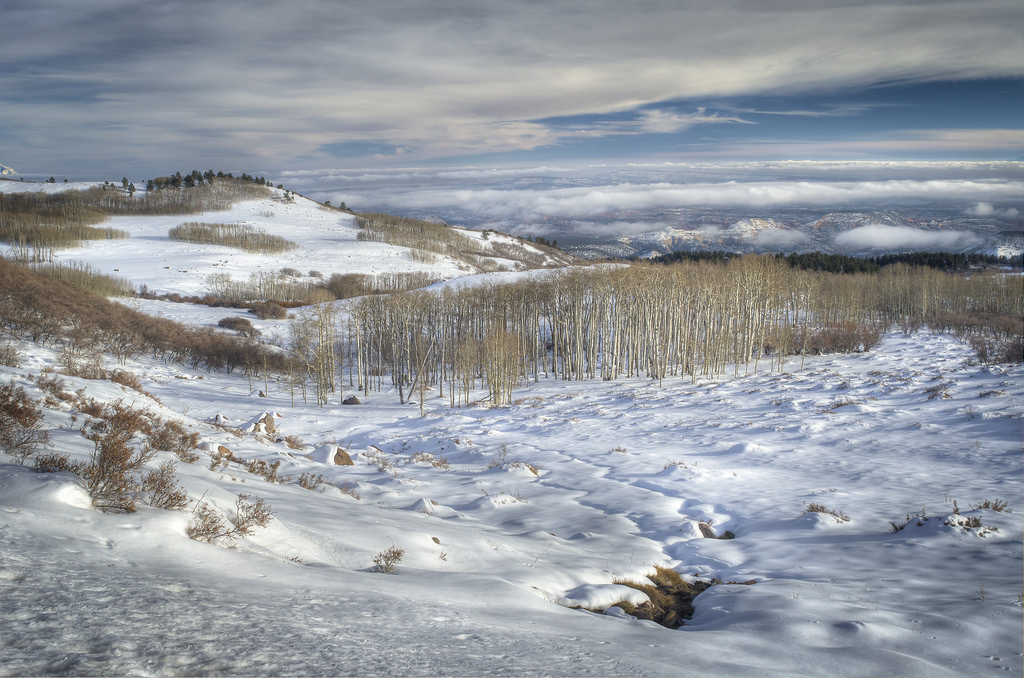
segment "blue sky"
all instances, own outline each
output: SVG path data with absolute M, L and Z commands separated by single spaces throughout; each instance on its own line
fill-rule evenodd
M 530 165 L 540 163 L 637 162 L 742 162 L 772 160 L 1024 160 L 1024 4 L 1016 0 L 881 2 L 862 0 L 791 0 L 784 2 L 661 0 L 546 0 L 391 0 L 374 3 L 333 0 L 250 1 L 7 0 L 0 15 L 0 162 L 28 175 L 108 178 L 194 168 L 274 175 L 304 169 Z

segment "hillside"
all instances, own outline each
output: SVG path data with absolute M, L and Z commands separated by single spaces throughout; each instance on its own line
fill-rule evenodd
M 284 270 L 287 283 L 313 285 L 335 274 L 387 275 L 418 274 L 425 280 L 435 281 L 486 271 L 516 271 L 565 265 L 579 261 L 572 256 L 510 236 L 496 233 L 454 229 L 469 242 L 469 249 L 453 255 L 359 239 L 360 229 L 352 212 L 326 206 L 282 189 L 269 189 L 269 197 L 238 202 L 228 209 L 195 216 L 114 216 L 102 225 L 125 233 L 128 238 L 92 241 L 80 247 L 62 248 L 57 253 L 58 262 L 83 262 L 98 272 L 124 277 L 137 288 L 144 283 L 150 292 L 160 294 L 203 295 L 224 284 L 224 275 L 235 281 L 247 281 L 252 277 L 278 277 Z M 175 241 L 168 236 L 170 230 L 186 222 L 233 225 L 270 233 L 295 243 L 292 249 L 267 254 L 246 252 L 234 247 Z M 97 185 L 92 183 L 51 184 L 27 182 L 0 182 L 0 192 L 83 190 Z M 0 244 L 0 252 L 10 256 L 11 249 Z M 140 189 L 135 200 L 145 200 L 145 191 Z
M 870 295 L 875 279 L 804 274 L 756 258 L 724 267 L 532 269 L 566 263 L 544 248 L 493 233 L 458 231 L 478 244 L 470 259 L 361 239 L 354 215 L 274 190 L 272 196 L 193 216 L 116 217 L 112 223 L 129 237 L 91 242 L 59 253 L 158 293 L 205 294 L 225 281 L 283 275 L 295 281 L 328 280 L 335 274 L 425 273 L 441 282 L 407 296 L 382 295 L 290 309 L 290 318 L 259 318 L 248 310 L 135 297 L 111 305 L 2 262 L 10 286 L 0 305 L 0 531 L 0 675 L 962 675 L 995 676 L 1024 669 L 1024 545 L 1021 436 L 1024 417 L 1024 365 L 979 358 L 980 339 L 963 315 L 940 316 L 960 338 L 915 324 L 918 296 L 899 297 L 900 286 L 959 297 L 984 291 L 1005 306 L 1020 291 L 1001 277 L 961 281 L 933 271 L 892 273 L 887 300 Z M 742 289 L 773 311 L 783 297 L 803 304 L 742 337 L 691 326 L 734 352 L 707 346 L 667 363 L 668 332 L 655 333 L 660 353 L 637 341 L 634 318 L 651 319 L 658 304 L 723 318 L 721 332 L 741 323 L 724 301 Z M 760 351 L 790 335 L 785 322 L 819 301 L 841 321 L 822 329 L 873 330 L 841 353 L 815 354 L 808 333 L 800 356 Z M 251 225 L 295 244 L 271 255 L 169 239 L 168 231 L 184 222 Z M 135 485 L 98 494 L 95 463 L 102 448 L 138 456 Z M 541 361 L 505 365 L 525 326 L 536 328 Z M 907 311 L 901 325 L 861 327 L 862 316 L 882 302 Z M 497 326 L 458 345 L 440 328 Z M 576 365 L 571 340 L 588 329 L 596 344 Z M 258 341 L 218 326 L 226 318 L 247 321 Z M 327 325 L 335 327 L 311 353 L 305 349 Z M 750 362 L 728 362 L 751 346 L 757 348 Z M 492 388 L 502 374 L 512 397 Z M 988 325 L 1012 338 L 1018 326 Z M 27 287 L 51 284 L 52 299 Z M 746 306 L 737 317 L 768 319 Z M 34 434 L 19 447 L 9 433 Z M 804 297 L 782 293 L 804 283 Z M 331 352 L 326 374 L 317 353 Z

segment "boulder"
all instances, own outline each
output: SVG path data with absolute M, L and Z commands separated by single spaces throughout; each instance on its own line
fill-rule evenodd
M 362 404 L 358 397 L 354 395 L 350 395 L 345 398 L 342 403 L 344 405 L 360 405 Z
M 310 459 L 317 462 L 328 464 L 347 466 L 355 465 L 353 461 L 348 453 L 337 446 L 333 444 L 324 444 L 319 447 L 309 455 Z

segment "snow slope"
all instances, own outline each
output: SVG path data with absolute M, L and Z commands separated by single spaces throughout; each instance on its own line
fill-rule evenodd
M 137 288 L 144 284 L 155 294 L 176 293 L 188 296 L 210 292 L 209 276 L 228 274 L 235 281 L 247 281 L 252 274 L 274 274 L 288 268 L 307 278 L 312 271 L 327 279 L 333 274 L 368 274 L 425 272 L 440 280 L 480 272 L 480 268 L 468 262 L 442 255 L 415 258 L 410 248 L 356 239 L 359 230 L 351 213 L 327 207 L 296 194 L 289 200 L 282 189 L 272 189 L 272 197 L 238 202 L 228 210 L 189 215 L 113 217 L 102 224 L 129 233 L 126 239 L 94 241 L 58 252 L 58 262 L 83 262 L 99 272 L 125 278 Z M 276 254 L 249 253 L 235 248 L 175 241 L 168 237 L 169 230 L 185 222 L 218 223 L 247 226 L 293 241 L 298 247 Z M 460 233 L 473 241 L 492 270 L 523 270 L 529 267 L 561 265 L 572 257 L 556 257 L 532 244 L 510 236 L 460 229 Z M 54 184 L 0 181 L 0 192 L 81 190 L 97 185 L 92 183 Z M 0 243 L 0 255 L 8 256 L 10 248 Z
M 399 405 L 393 393 L 371 394 L 360 407 L 291 407 L 287 389 L 272 384 L 268 399 L 253 397 L 245 377 L 191 373 L 178 366 L 143 361 L 131 366 L 163 406 L 113 383 L 66 378 L 68 389 L 133 403 L 191 424 L 206 442 L 229 446 L 238 457 L 280 459 L 287 484 L 270 483 L 239 468 L 210 472 L 208 452 L 197 464 L 178 464 L 179 476 L 191 495 L 228 511 L 238 491 L 265 498 L 276 519 L 234 550 L 192 541 L 183 534 L 191 514 L 142 507 L 136 514 L 111 515 L 92 510 L 76 478 L 4 463 L 0 480 L 2 674 L 558 675 L 998 675 L 1022 671 L 1022 633 L 1022 370 L 972 366 L 967 349 L 945 336 L 891 334 L 872 355 L 810 358 L 802 370 L 713 382 L 561 382 L 550 378 L 528 387 L 512 407 L 453 409 L 432 397 L 422 418 L 416 404 Z M 612 579 L 640 577 L 658 563 L 690 576 L 757 583 L 715 586 L 697 598 L 694 620 L 675 632 L 647 622 L 568 609 L 567 603 L 602 608 L 630 592 Z M 309 444 L 302 453 L 252 434 L 239 437 L 201 422 L 219 414 L 240 426 L 267 411 L 277 411 L 279 430 Z M 48 410 L 56 448 L 84 456 L 89 451 L 67 409 Z M 340 443 L 356 461 L 350 468 L 328 465 L 302 457 L 323 442 Z M 30 360 L 0 374 L 35 389 L 23 379 L 55 358 L 40 347 L 26 347 Z M 406 550 L 396 576 L 372 573 L 372 556 L 393 544 Z M 301 489 L 293 480 L 312 470 L 360 495 Z M 991 532 L 947 526 L 955 499 L 963 516 L 979 516 Z M 736 533 L 733 540 L 701 539 L 697 522 Z M 846 523 L 820 513 L 801 514 L 812 501 L 850 516 Z M 1009 501 L 1009 513 L 968 508 L 997 497 Z M 890 524 L 920 513 L 929 518 L 893 534 Z M 940 378 L 949 397 L 928 398 Z M 449 471 L 430 464 L 425 454 L 448 461 Z

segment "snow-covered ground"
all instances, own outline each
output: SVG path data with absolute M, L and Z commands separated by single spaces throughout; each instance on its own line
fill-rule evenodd
M 337 405 L 350 386 L 323 409 L 295 401 L 284 384 L 261 382 L 144 359 L 125 365 L 160 402 L 111 382 L 64 377 L 69 390 L 146 409 L 200 432 L 204 448 L 197 464 L 177 463 L 177 475 L 192 501 L 183 512 L 140 507 L 134 514 L 95 511 L 75 475 L 41 474 L 0 454 L 0 675 L 633 675 L 698 676 L 1021 675 L 1023 665 L 1024 368 L 977 366 L 969 349 L 950 336 L 892 333 L 870 354 L 797 358 L 782 372 L 714 380 L 564 382 L 549 378 L 521 386 L 511 407 L 450 409 L 436 390 L 424 402 L 401 405 L 395 392 L 372 393 L 358 406 Z M 255 270 L 397 271 L 409 261 L 404 249 L 357 241 L 348 216 L 310 204 L 251 201 L 224 213 L 114 221 L 133 236 L 61 253 L 158 291 L 201 292 L 211 271 L 245 278 Z M 716 585 L 695 598 L 695 616 L 677 631 L 627 617 L 616 608 L 603 615 L 570 607 L 602 608 L 639 593 L 612 581 L 640 578 L 656 565 L 674 568 L 686 577 L 757 583 Z M 170 242 L 166 229 L 187 220 L 251 223 L 300 243 L 300 249 L 277 257 Z M 186 537 L 194 506 L 205 500 L 228 516 L 239 492 L 263 498 L 275 512 L 272 523 L 230 549 Z M 260 321 L 243 311 L 129 299 L 139 310 L 208 326 L 227 315 L 244 315 L 265 334 L 287 337 L 286 321 Z M 45 409 L 53 448 L 86 460 L 92 444 L 80 434 L 85 417 L 65 403 Z M 286 483 L 270 483 L 235 464 L 213 472 L 209 450 L 219 444 L 243 459 L 279 460 Z M 29 377 L 58 364 L 54 351 L 22 342 L 22 365 L 0 373 L 42 398 Z M 205 423 L 218 416 L 242 427 L 267 412 L 275 413 L 279 433 L 303 441 L 301 451 L 262 435 L 234 433 Z M 373 572 L 374 555 L 394 545 L 405 550 L 395 575 Z M 308 491 L 295 481 L 304 473 L 323 474 L 330 484 Z M 349 451 L 354 466 L 333 466 L 327 444 Z M 736 535 L 732 540 L 702 538 L 701 523 Z M 997 499 L 1007 501 L 1006 512 L 970 508 Z M 805 511 L 814 503 L 849 518 Z M 976 517 L 985 528 L 956 526 Z M 445 277 L 469 273 L 452 264 Z
M 127 279 L 137 288 L 145 284 L 152 293 L 163 294 L 200 295 L 210 291 L 209 276 L 227 274 L 233 281 L 246 282 L 252 274 L 274 274 L 289 268 L 301 274 L 294 282 L 308 281 L 312 271 L 327 279 L 333 274 L 367 274 L 425 272 L 440 280 L 478 273 L 480 269 L 467 262 L 442 255 L 416 258 L 409 248 L 356 239 L 359 231 L 352 214 L 327 207 L 298 195 L 286 199 L 284 190 L 273 189 L 271 198 L 241 201 L 227 210 L 191 215 L 113 217 L 102 224 L 129 233 L 126 239 L 90 241 L 81 246 L 58 251 L 57 261 L 85 263 L 97 271 Z M 249 253 L 236 248 L 175 241 L 168 237 L 169 230 L 185 222 L 218 223 L 246 226 L 284 238 L 298 245 L 294 249 L 272 254 Z M 494 251 L 496 246 L 519 252 L 523 256 L 552 266 L 558 263 L 532 244 L 500 234 L 460 229 L 460 233 L 473 241 L 496 270 L 520 270 L 525 264 Z M 81 190 L 97 185 L 93 183 L 54 184 L 0 181 L 0 192 Z M 10 255 L 10 248 L 0 242 L 0 255 Z
M 191 495 L 227 511 L 240 491 L 264 498 L 274 508 L 274 521 L 232 550 L 189 540 L 184 531 L 192 513 L 151 509 L 117 515 L 93 511 L 76 477 L 1 465 L 0 668 L 4 675 L 70 674 L 527 675 L 1019 675 L 1022 665 L 1022 370 L 973 366 L 967 349 L 946 336 L 892 334 L 870 355 L 809 358 L 803 369 L 715 382 L 563 382 L 550 379 L 522 388 L 518 403 L 507 408 L 450 409 L 433 393 L 422 418 L 417 404 L 399 405 L 393 393 L 371 394 L 361 406 L 291 407 L 287 389 L 271 384 L 269 398 L 254 397 L 245 377 L 191 373 L 178 366 L 144 361 L 131 366 L 163 406 L 113 383 L 66 378 L 69 390 L 130 402 L 197 427 L 204 442 L 223 444 L 241 458 L 280 459 L 289 483 L 272 484 L 239 468 L 211 471 L 207 452 L 196 464 L 178 463 L 178 476 Z M 678 631 L 627 618 L 572 610 L 565 605 L 604 606 L 631 593 L 612 579 L 640 577 L 654 565 L 670 566 L 687 576 L 758 583 L 716 586 L 696 598 L 696 616 Z M 266 411 L 277 411 L 279 431 L 308 443 L 303 453 L 249 434 L 242 437 L 200 423 L 219 414 L 240 426 Z M 68 411 L 47 410 L 55 448 L 85 456 L 89 448 Z M 355 460 L 355 466 L 332 466 L 302 457 L 324 442 L 340 444 Z M 54 359 L 34 346 L 22 367 L 0 373 L 39 393 L 23 379 Z M 396 575 L 373 573 L 373 555 L 395 544 L 406 551 Z M 302 489 L 293 479 L 311 470 L 360 495 Z M 955 499 L 963 516 L 978 516 L 991 531 L 949 526 Z M 699 521 L 736 534 L 732 541 L 700 538 Z M 820 513 L 801 514 L 812 501 L 849 516 L 847 523 Z M 1009 513 L 969 508 L 996 497 L 1009 501 Z M 929 518 L 893 534 L 890 524 L 921 513 Z M 432 465 L 421 452 L 448 461 L 449 470 Z M 929 398 L 940 379 L 948 396 Z

